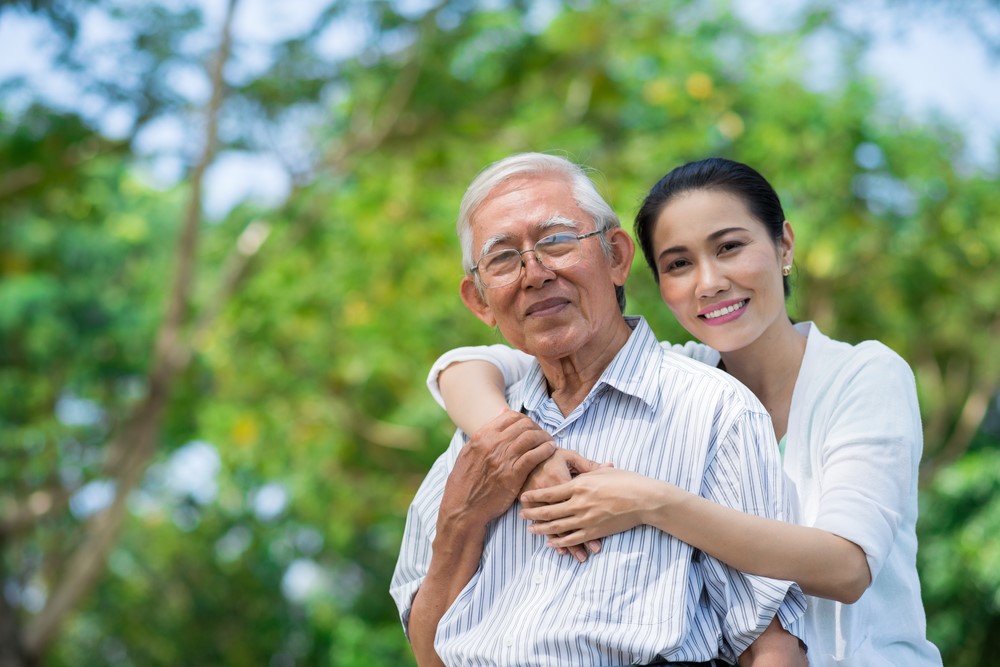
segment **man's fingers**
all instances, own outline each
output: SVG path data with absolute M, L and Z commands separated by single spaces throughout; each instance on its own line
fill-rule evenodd
M 487 449 L 492 449 L 499 446 L 509 446 L 526 434 L 534 434 L 532 437 L 544 440 L 551 437 L 533 421 L 524 414 L 511 410 L 506 410 L 479 429 L 472 437 L 472 441 Z
M 519 453 L 514 463 L 514 467 L 522 477 L 526 478 L 537 466 L 554 454 L 557 448 L 551 440 L 540 442 L 532 442 L 525 451 Z
M 506 429 L 523 419 L 531 420 L 522 413 L 509 409 L 503 411 L 491 420 L 484 424 L 477 433 L 488 431 L 501 431 Z

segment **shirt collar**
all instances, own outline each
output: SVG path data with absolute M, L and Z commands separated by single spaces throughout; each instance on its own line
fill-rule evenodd
M 661 388 L 659 376 L 662 352 L 654 334 L 642 316 L 625 316 L 626 323 L 633 331 L 577 410 L 584 408 L 607 386 L 639 399 L 651 407 L 658 404 Z M 510 405 L 527 413 L 539 411 L 549 398 L 547 382 L 537 361 L 521 380 L 509 389 Z

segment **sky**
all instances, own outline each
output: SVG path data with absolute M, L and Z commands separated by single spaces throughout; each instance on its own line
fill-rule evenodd
M 905 115 L 918 121 L 938 116 L 956 124 L 969 140 L 968 163 L 995 172 L 1000 171 L 997 146 L 1000 141 L 1000 56 L 992 60 L 982 40 L 972 35 L 967 24 L 949 18 L 943 10 L 919 9 L 925 5 L 873 0 L 840 5 L 843 18 L 850 24 L 868 29 L 874 37 L 872 47 L 863 60 L 866 70 L 878 80 L 887 99 L 897 99 Z M 270 156 L 232 153 L 221 155 L 207 175 L 205 209 L 210 218 L 219 218 L 242 199 L 252 198 L 264 205 L 278 205 L 292 184 L 283 166 Z M 72 79 L 55 75 L 47 63 L 44 24 L 21 13 L 0 12 L 0 82 L 21 74 L 51 99 L 70 101 L 86 110 L 93 102 L 75 93 Z M 242 0 L 234 27 L 238 41 L 260 44 L 304 32 L 327 2 L 274 3 L 268 0 Z M 137 151 L 162 156 L 152 161 L 151 180 L 168 185 L 183 173 L 183 161 L 168 149 L 185 144 L 186 130 L 179 118 L 158 123 L 137 140 Z M 779 29 L 806 0 L 732 0 L 735 13 L 760 31 Z M 326 56 L 347 57 L 365 38 L 354 26 L 344 25 L 324 37 Z M 1000 35 L 1000 13 L 980 0 L 966 0 L 966 6 L 979 8 L 989 34 Z M 178 71 L 190 97 L 196 100 L 209 94 L 203 75 Z M 830 75 L 823 67 L 823 42 L 818 39 L 813 48 L 814 72 L 810 78 L 819 89 Z M 102 130 L 112 136 L 130 125 L 127 116 L 112 114 L 101 114 Z M 194 0 L 204 7 L 211 23 L 220 23 L 225 0 Z M 95 20 L 84 25 L 83 38 L 98 45 L 108 28 Z M 532 21 L 542 25 L 551 14 L 552 0 L 538 0 Z M 400 0 L 400 5 L 418 14 L 431 0 Z M 253 51 L 242 51 L 245 67 L 255 67 Z M 115 67 L 115 62 L 102 63 L 98 54 L 94 66 Z

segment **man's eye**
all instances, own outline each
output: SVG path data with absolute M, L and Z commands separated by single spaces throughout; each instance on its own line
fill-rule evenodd
M 573 244 L 576 240 L 576 235 L 571 233 L 559 233 L 541 239 L 536 245 L 548 248 L 555 245 L 566 244 Z
M 492 255 L 488 255 L 485 259 L 484 267 L 488 270 L 494 270 L 518 263 L 519 255 L 516 251 L 504 251 Z

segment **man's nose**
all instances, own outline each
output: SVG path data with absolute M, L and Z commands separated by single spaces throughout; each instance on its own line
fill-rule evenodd
M 554 278 L 555 275 L 553 271 L 545 267 L 539 256 L 534 249 L 529 249 L 521 253 L 524 276 L 525 286 L 530 286 L 537 287 Z

